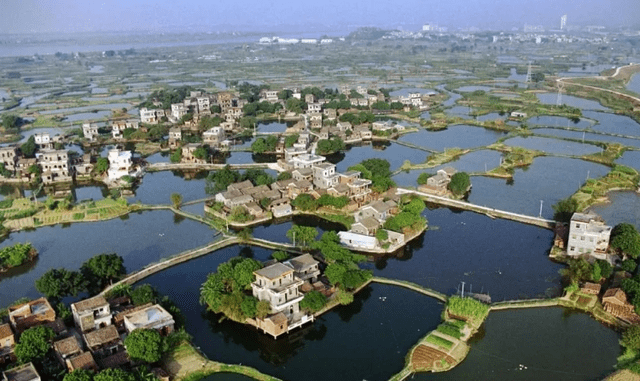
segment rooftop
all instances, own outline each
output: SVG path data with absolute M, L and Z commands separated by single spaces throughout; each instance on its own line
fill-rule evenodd
M 174 320 L 171 314 L 167 312 L 164 308 L 157 304 L 155 305 L 149 306 L 143 309 L 126 314 L 124 318 L 126 323 L 133 325 L 136 328 L 152 328 L 157 329 L 167 325 L 174 324 Z
M 0 339 L 2 339 L 13 335 L 13 333 L 9 324 L 3 324 L 1 325 L 0 326 Z
M 259 270 L 255 271 L 254 274 L 267 278 L 271 280 L 281 277 L 289 273 L 293 272 L 293 269 L 281 263 L 277 263 Z
M 85 340 L 90 348 L 94 348 L 99 346 L 110 342 L 120 340 L 116 327 L 111 325 L 105 327 L 85 334 Z
M 73 369 L 96 369 L 97 365 L 94 360 L 92 354 L 89 352 L 84 352 L 67 360 L 69 365 Z
M 5 380 L 10 381 L 25 381 L 40 380 L 39 375 L 31 362 L 26 364 L 3 372 Z
M 314 259 L 312 255 L 307 253 L 294 258 L 287 262 L 292 266 L 295 271 L 300 271 L 318 264 L 319 262 Z
M 81 351 L 80 345 L 79 345 L 78 341 L 75 336 L 70 336 L 70 337 L 54 342 L 53 346 L 55 351 L 61 355 L 69 355 Z
M 79 313 L 87 311 L 91 311 L 97 308 L 108 306 L 108 302 L 106 300 L 103 296 L 98 295 L 98 296 L 83 300 L 71 305 L 76 308 L 74 309 Z

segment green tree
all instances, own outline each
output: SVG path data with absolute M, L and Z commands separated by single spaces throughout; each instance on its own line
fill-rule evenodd
M 354 299 L 354 295 L 351 293 L 347 291 L 340 289 L 337 292 L 336 298 L 341 305 L 347 305 L 352 303 Z
M 271 312 L 271 308 L 269 302 L 265 301 L 259 301 L 256 306 L 256 317 L 263 319 L 268 316 Z
M 377 241 L 383 242 L 387 240 L 388 238 L 388 233 L 386 230 L 382 229 L 378 229 L 376 232 L 375 237 L 379 240 Z
M 51 328 L 44 326 L 37 326 L 25 330 L 21 335 L 18 343 L 15 347 L 14 352 L 20 363 L 25 363 L 41 359 L 45 356 L 51 347 L 51 342 L 55 336 L 54 332 Z
M 93 170 L 94 172 L 98 174 L 102 174 L 106 172 L 108 170 L 109 166 L 109 162 L 107 158 L 101 157 L 99 158 L 98 158 Z
M 132 302 L 137 306 L 149 303 L 155 303 L 157 299 L 157 293 L 155 289 L 151 285 L 147 284 L 145 284 L 138 286 L 132 290 L 130 294 Z
M 611 233 L 611 240 L 610 247 L 625 254 L 632 258 L 637 258 L 640 254 L 640 234 L 633 225 L 626 223 L 621 223 L 614 227 Z
M 221 170 L 210 173 L 206 180 L 205 190 L 207 194 L 215 194 L 226 190 L 228 186 L 240 180 L 241 176 L 239 172 L 235 170 L 233 170 L 227 165 Z
M 17 115 L 9 114 L 3 114 L 2 117 L 2 124 L 6 131 L 7 130 L 19 130 L 19 124 L 21 120 L 22 119 L 16 116 Z
M 181 207 L 183 199 L 182 195 L 179 193 L 172 193 L 170 197 L 171 199 L 171 201 L 174 207 L 178 209 Z
M 31 158 L 35 157 L 36 146 L 34 137 L 33 135 L 29 137 L 27 141 L 20 146 L 20 150 L 24 156 L 28 158 Z
M 315 239 L 318 234 L 317 228 L 312 227 L 297 225 L 294 224 L 287 232 L 286 235 L 291 241 L 297 244 L 302 243 L 301 247 L 302 246 L 306 246 L 315 240 Z
M 243 180 L 249 180 L 256 186 L 264 185 L 268 185 L 272 184 L 275 180 L 272 176 L 262 169 L 248 168 L 244 173 L 241 178 Z
M 456 195 L 461 195 L 465 193 L 469 189 L 470 185 L 470 179 L 469 175 L 465 172 L 456 172 L 451 178 L 449 185 L 449 189 Z
M 125 339 L 124 344 L 127 352 L 132 360 L 137 361 L 142 361 L 148 363 L 155 363 L 159 361 L 165 349 L 165 344 L 163 338 L 156 330 L 150 329 L 135 329 Z
M 605 260 L 596 260 L 601 272 L 601 276 L 606 279 L 607 279 L 611 276 L 613 272 L 613 268 L 609 262 Z
M 94 376 L 93 380 L 96 381 L 136 381 L 135 377 L 131 374 L 125 371 L 118 368 L 109 368 L 103 370 L 99 373 Z
M 245 296 L 240 306 L 241 309 L 245 317 L 249 318 L 253 318 L 256 316 L 257 312 L 257 305 L 258 301 L 255 297 L 251 296 Z
M 94 377 L 93 372 L 85 369 L 76 369 L 70 373 L 68 373 L 64 376 L 63 381 L 92 381 Z
M 123 264 L 124 262 L 122 257 L 114 253 L 104 253 L 95 256 L 83 263 L 80 269 L 81 272 L 85 278 L 94 289 L 96 286 L 98 291 L 105 287 L 113 281 L 118 280 L 127 273 Z
M 318 208 L 317 202 L 310 194 L 302 193 L 295 198 L 292 202 L 292 204 L 295 208 L 300 209 L 306 211 L 314 211 Z
M 305 294 L 303 298 L 300 302 L 300 308 L 307 311 L 314 313 L 322 309 L 326 305 L 327 299 L 325 295 L 315 290 L 314 290 Z
M 621 265 L 622 270 L 632 273 L 634 272 L 637 266 L 637 265 L 635 261 L 631 259 L 626 259 L 628 260 L 624 260 Z
M 60 269 L 51 269 L 44 273 L 35 283 L 36 289 L 47 297 L 58 299 L 67 296 L 76 296 L 87 288 L 87 281 L 80 272 L 70 271 L 62 268 Z
M 182 159 L 182 151 L 179 147 L 177 150 L 173 152 L 170 156 L 170 162 L 173 163 L 180 163 Z
M 558 201 L 559 202 L 551 207 L 554 209 L 554 220 L 561 222 L 569 222 L 573 214 L 577 211 L 578 207 L 578 202 L 574 198 L 570 197 L 565 199 Z
M 274 251 L 271 255 L 272 258 L 280 262 L 285 261 L 290 258 L 290 256 L 287 252 L 281 251 Z
M 428 178 L 434 175 L 424 172 L 420 174 L 417 179 L 417 184 L 422 185 L 427 184 Z
M 621 342 L 624 347 L 634 350 L 640 350 L 640 326 L 636 325 L 633 325 L 626 329 L 622 336 Z
M 602 277 L 602 270 L 599 263 L 597 262 L 595 262 L 591 267 L 592 271 L 591 278 L 591 280 L 595 282 L 599 282 Z
M 290 172 L 280 172 L 277 177 L 277 181 L 286 180 L 291 179 L 292 177 L 292 173 Z
M 197 159 L 206 160 L 208 159 L 208 150 L 204 147 L 201 146 L 196 149 L 193 154 Z
M 591 265 L 583 258 L 576 259 L 569 259 L 568 262 L 569 267 L 560 271 L 564 276 L 568 277 L 571 282 L 577 283 L 581 281 L 588 280 L 592 280 L 593 276 L 593 270 Z

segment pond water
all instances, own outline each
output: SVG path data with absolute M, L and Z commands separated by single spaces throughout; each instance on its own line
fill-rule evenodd
M 616 164 L 617 163 L 635 168 L 636 170 L 640 171 L 640 151 L 626 151 L 620 158 L 616 160 Z
M 430 114 L 427 110 L 426 112 L 422 113 L 420 117 L 423 119 L 428 120 L 432 119 L 431 118 Z
M 109 110 L 114 109 L 129 108 L 131 105 L 127 103 L 111 103 L 107 104 L 99 104 L 87 106 L 76 107 L 60 109 L 41 111 L 40 113 L 45 115 L 52 114 L 61 114 L 82 111 L 100 110 L 109 109 Z
M 271 222 L 261 225 L 253 227 L 253 236 L 257 238 L 274 241 L 274 242 L 291 243 L 291 241 L 286 235 L 287 231 L 294 225 L 300 225 L 314 227 L 318 232 L 317 238 L 319 239 L 325 231 L 341 231 L 348 230 L 341 224 L 332 222 L 309 216 L 293 216 L 290 218 L 286 218 L 276 222 Z
M 584 183 L 587 178 L 597 178 L 606 175 L 610 169 L 606 166 L 577 159 L 550 157 L 538 157 L 528 168 L 516 169 L 512 183 L 501 179 L 479 176 L 475 176 L 471 178 L 472 189 L 468 197 L 469 202 L 476 204 L 533 216 L 538 216 L 540 208 L 540 200 L 543 200 L 543 206 L 542 217 L 547 218 L 553 218 L 552 205 L 576 192 Z
M 167 164 L 170 160 L 170 153 L 168 152 L 158 152 L 154 154 L 146 157 L 145 160 L 149 163 L 160 163 L 167 162 Z
M 457 100 L 462 98 L 462 95 L 450 92 L 446 92 L 450 95 L 450 98 L 443 102 L 442 104 L 444 107 L 448 107 L 453 106 L 456 102 Z
M 27 141 L 30 137 L 36 134 L 47 133 L 49 133 L 51 137 L 62 134 L 64 130 L 60 128 L 49 127 L 47 128 L 39 128 L 26 130 L 22 130 L 21 133 L 22 137 L 19 142 L 19 143 L 23 143 Z
M 70 115 L 66 115 L 63 120 L 72 122 L 77 121 L 90 120 L 106 118 L 111 115 L 111 111 L 103 110 L 103 111 L 83 113 L 74 114 Z
M 606 107 L 602 106 L 599 102 L 595 101 L 568 95 L 564 94 L 562 96 L 562 103 L 569 106 L 587 110 L 608 110 Z M 557 93 L 543 93 L 541 94 L 536 94 L 540 102 L 544 104 L 551 104 L 553 105 L 557 104 Z
M 608 195 L 610 202 L 593 206 L 589 209 L 602 217 L 608 225 L 614 226 L 620 223 L 628 223 L 633 225 L 640 231 L 640 194 L 632 191 L 625 191 L 623 192 L 610 192 Z
M 457 106 L 447 109 L 445 109 L 445 113 L 450 116 L 456 116 L 465 119 L 472 119 L 474 118 L 470 115 L 473 111 L 474 110 L 466 106 Z
M 484 122 L 484 121 L 502 119 L 500 120 L 504 120 L 508 118 L 508 114 L 504 113 L 506 114 L 501 115 L 498 113 L 488 113 L 488 114 L 477 116 L 475 118 L 476 120 Z
M 35 281 L 49 269 L 62 267 L 72 270 L 77 270 L 83 262 L 95 255 L 103 253 L 116 253 L 124 258 L 124 264 L 129 272 L 161 259 L 188 249 L 203 245 L 213 240 L 214 231 L 207 226 L 194 221 L 177 218 L 169 211 L 148 211 L 106 221 L 90 223 L 77 223 L 66 226 L 61 225 L 41 227 L 36 230 L 12 233 L 0 245 L 4 247 L 17 243 L 31 242 L 40 254 L 35 263 L 0 276 L 0 306 L 5 306 L 22 296 L 35 298 L 40 296 L 35 288 Z
M 470 341 L 471 349 L 466 359 L 451 371 L 438 373 L 422 373 L 412 376 L 412 380 L 515 380 L 555 380 L 570 381 L 603 379 L 607 375 L 613 372 L 616 359 L 621 353 L 618 334 L 585 314 L 570 309 L 557 308 L 537 308 L 491 312 L 485 322 L 481 331 Z M 524 365 L 528 369 L 520 369 L 520 364 Z
M 352 146 L 346 151 L 342 153 L 327 156 L 327 161 L 336 164 L 336 172 L 345 172 L 349 167 L 359 163 L 364 160 L 371 158 L 380 158 L 388 160 L 392 171 L 399 168 L 407 159 L 413 163 L 420 163 L 425 162 L 428 152 L 403 146 L 395 143 L 380 144 L 376 144 L 357 146 Z
M 255 381 L 255 379 L 241 374 L 233 373 L 216 373 L 200 379 L 200 381 Z
M 467 92 L 482 91 L 489 92 L 493 89 L 491 87 L 485 86 L 464 86 L 457 89 L 456 90 L 456 91 L 461 92 Z
M 411 88 L 405 88 L 398 90 L 397 90 L 390 92 L 390 96 L 406 96 L 410 93 L 419 93 L 423 95 L 430 93 L 431 93 L 435 90 L 429 89 L 413 87 Z
M 146 173 L 142 179 L 140 184 L 135 190 L 135 196 L 128 199 L 131 203 L 139 201 L 145 204 L 157 205 L 158 204 L 171 204 L 170 197 L 172 193 L 180 193 L 183 198 L 183 202 L 191 201 L 204 198 L 208 196 L 205 192 L 205 180 L 206 172 L 202 172 L 196 179 L 189 180 L 185 180 L 184 174 L 179 171 L 160 171 L 158 172 Z
M 103 73 L 104 71 L 104 67 L 100 65 L 94 65 L 96 66 L 92 66 L 89 70 L 90 73 Z
M 640 94 L 640 75 L 634 74 L 626 87 L 629 90 L 634 92 L 638 94 Z
M 551 296 L 561 292 L 560 276 L 558 272 L 563 266 L 549 260 L 548 255 L 553 239 L 553 232 L 542 228 L 501 219 L 493 219 L 476 213 L 450 210 L 445 207 L 426 211 L 422 214 L 428 219 L 429 230 L 412 242 L 402 250 L 389 256 L 379 257 L 375 262 L 365 265 L 373 270 L 375 275 L 414 282 L 449 295 L 454 294 L 463 280 L 466 284 L 466 290 L 471 286 L 474 292 L 488 292 L 494 301 Z
M 270 122 L 261 122 L 257 124 L 257 127 L 258 131 L 263 133 L 266 132 L 275 132 L 282 133 L 286 130 L 287 126 L 287 124 L 274 121 Z
M 481 150 L 477 151 L 474 151 L 460 157 L 456 160 L 436 167 L 424 170 L 416 170 L 407 172 L 403 171 L 393 176 L 393 180 L 400 186 L 417 186 L 417 178 L 422 172 L 435 173 L 440 169 L 450 166 L 453 167 L 459 171 L 470 173 L 475 172 L 484 172 L 485 169 L 490 170 L 500 165 L 500 160 L 502 156 L 501 152 L 490 150 Z
M 600 112 L 587 111 L 582 114 L 585 116 L 596 120 L 600 123 L 595 125 L 594 124 L 593 129 L 601 132 L 635 136 L 640 136 L 640 124 L 631 118 L 626 116 Z
M 271 252 L 263 249 L 234 246 L 171 268 L 141 281 L 153 285 L 162 293 L 172 298 L 187 317 L 186 330 L 194 337 L 193 342 L 212 360 L 235 364 L 241 363 L 282 379 L 295 380 L 386 380 L 403 368 L 405 354 L 418 340 L 439 323 L 442 305 L 436 300 L 405 289 L 383 285 L 372 285 L 357 294 L 352 305 L 337 308 L 318 318 L 315 322 L 275 340 L 250 327 L 241 325 L 227 320 L 220 322 L 219 317 L 207 312 L 198 302 L 200 285 L 206 280 L 207 274 L 215 270 L 220 263 L 240 254 L 259 260 L 267 260 Z
M 541 128 L 537 128 L 532 130 L 536 134 L 542 134 L 581 140 L 584 138 L 585 141 L 615 142 L 617 142 L 627 146 L 636 147 L 640 148 L 640 139 L 636 139 L 624 138 L 599 134 L 584 132 L 561 130 L 563 129 Z
M 416 145 L 438 151 L 443 151 L 447 148 L 469 148 L 485 146 L 493 143 L 499 139 L 504 133 L 479 127 L 464 125 L 453 125 L 444 130 L 436 131 L 428 131 L 424 130 L 402 136 L 399 140 L 409 142 Z
M 91 89 L 91 93 L 94 94 L 106 94 L 109 92 L 107 88 L 95 87 Z
M 83 186 L 81 187 L 77 187 L 72 190 L 75 200 L 82 201 L 91 199 L 95 201 L 99 200 L 107 196 L 109 192 L 106 186 Z
M 90 102 L 103 101 L 112 101 L 131 98 L 136 98 L 142 96 L 142 97 L 146 96 L 150 94 L 150 92 L 126 92 L 128 93 L 99 97 L 84 97 L 80 99 Z
M 529 149 L 537 150 L 553 154 L 576 155 L 586 155 L 599 152 L 603 149 L 594 145 L 580 143 L 560 140 L 551 138 L 535 137 L 516 137 L 505 140 L 504 143 L 508 146 L 517 147 L 521 147 Z
M 592 127 L 594 124 L 594 122 L 588 119 L 580 118 L 576 123 L 568 118 L 555 116 L 544 116 L 540 116 L 529 118 L 526 122 L 530 125 L 553 126 L 564 127 L 579 128 L 584 129 Z

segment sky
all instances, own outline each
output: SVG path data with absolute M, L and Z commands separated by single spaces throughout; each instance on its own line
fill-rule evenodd
M 237 30 L 252 31 L 287 29 L 305 30 L 321 26 L 328 30 L 352 30 L 361 26 L 377 26 L 389 28 L 415 29 L 426 22 L 446 26 L 451 29 L 472 27 L 507 30 L 516 27 L 522 28 L 525 23 L 558 28 L 561 16 L 567 13 L 569 25 L 604 25 L 610 27 L 640 27 L 640 0 L 379 0 L 278 0 L 236 0 L 232 1 L 210 0 L 169 1 L 165 0 L 0 0 L 0 13 L 3 17 L 0 26 L 0 33 L 34 33 L 108 31 L 152 31 L 156 32 L 186 30 L 221 32 Z

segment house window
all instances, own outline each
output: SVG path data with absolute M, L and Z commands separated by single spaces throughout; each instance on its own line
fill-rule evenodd
M 576 228 L 580 228 L 580 224 L 576 223 L 575 226 Z
M 575 246 L 571 246 L 570 251 L 575 251 Z

